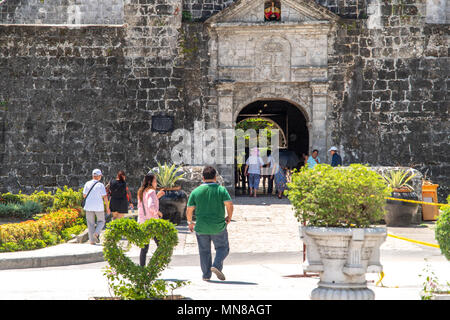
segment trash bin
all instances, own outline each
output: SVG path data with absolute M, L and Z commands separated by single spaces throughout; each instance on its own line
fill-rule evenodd
M 437 203 L 437 189 L 439 185 L 435 184 L 426 184 L 422 185 L 422 201 L 424 202 Z M 422 212 L 423 220 L 436 220 L 438 215 L 439 215 L 439 207 L 434 205 L 430 205 L 422 204 Z

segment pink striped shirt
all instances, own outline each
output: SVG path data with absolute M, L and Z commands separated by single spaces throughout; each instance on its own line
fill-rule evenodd
M 145 204 L 146 216 L 144 215 L 144 211 L 142 205 L 143 205 L 140 199 L 138 199 L 138 223 L 143 223 L 147 220 L 152 218 L 157 219 L 159 218 L 158 214 L 159 210 L 159 200 L 154 189 L 150 189 L 143 192 L 143 203 Z

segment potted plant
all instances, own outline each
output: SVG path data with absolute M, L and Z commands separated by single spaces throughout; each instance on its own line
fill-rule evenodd
M 418 197 L 412 186 L 408 182 L 417 175 L 413 173 L 412 174 L 411 169 L 406 170 L 400 169 L 390 170 L 383 174 L 385 181 L 392 190 L 390 197 L 400 199 L 418 201 Z M 386 199 L 386 210 L 385 221 L 387 226 L 393 226 L 402 227 L 410 225 L 414 214 L 416 214 L 419 204 L 405 201 Z
M 447 205 L 444 205 L 441 209 L 441 214 L 437 217 L 435 232 L 435 237 L 439 245 L 441 252 L 447 260 L 450 260 L 450 194 L 447 198 Z M 421 298 L 424 300 L 450 300 L 450 282 L 447 282 L 445 286 L 440 282 L 437 276 L 427 267 L 426 272 L 424 276 L 425 280 L 423 284 L 423 289 L 421 293 Z
M 159 204 L 160 210 L 163 214 L 163 218 L 170 221 L 175 224 L 179 224 L 185 216 L 185 214 L 187 203 L 187 194 L 181 188 L 181 186 L 177 186 L 176 182 L 184 176 L 181 167 L 176 167 L 174 163 L 170 166 L 165 163 L 162 166 L 158 161 L 158 167 L 149 170 L 154 173 L 157 179 L 158 184 L 158 188 L 164 191 L 165 195 L 159 199 Z
M 310 272 L 318 272 L 321 280 L 311 294 L 311 299 L 317 300 L 334 299 L 346 300 L 361 299 L 374 299 L 374 292 L 368 288 L 364 273 L 371 272 L 381 272 L 379 248 L 386 238 L 386 228 L 375 228 L 371 226 L 381 219 L 384 214 L 385 197 L 389 195 L 389 189 L 379 174 L 362 165 L 354 164 L 347 167 L 340 167 L 334 168 L 329 165 L 319 164 L 312 169 L 303 168 L 292 175 L 292 182 L 288 183 L 288 189 L 286 193 L 295 211 L 295 215 L 301 224 L 300 229 L 301 238 L 306 245 L 306 253 L 307 261 L 303 266 L 304 270 Z

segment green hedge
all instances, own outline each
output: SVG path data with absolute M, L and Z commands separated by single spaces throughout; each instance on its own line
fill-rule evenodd
M 39 191 L 34 191 L 31 195 L 27 196 L 29 200 L 40 203 L 42 207 L 43 212 L 48 212 L 52 209 L 54 202 L 54 197 L 51 193 L 51 192 L 46 193 L 42 191 L 38 192 Z
M 30 201 L 26 201 L 22 203 L 14 203 L 0 204 L 0 218 L 9 218 L 26 219 L 30 219 L 35 215 L 42 212 L 42 205 L 38 202 Z
M 173 281 L 176 285 L 167 285 L 168 281 L 157 278 L 170 262 L 173 251 L 178 242 L 177 230 L 171 222 L 161 219 L 151 219 L 142 224 L 138 224 L 135 220 L 129 219 L 117 219 L 108 224 L 105 234 L 104 249 L 103 249 L 105 260 L 109 263 L 109 267 L 105 271 L 109 286 L 116 296 L 126 299 L 131 299 L 133 300 L 163 298 L 167 295 L 169 287 L 173 289 L 186 284 L 188 282 L 182 281 Z M 157 237 L 159 244 L 147 266 L 142 267 L 134 263 L 130 258 L 126 256 L 123 249 L 117 244 L 124 236 L 132 243 L 142 248 L 149 243 L 152 238 Z
M 0 195 L 0 204 L 19 204 L 23 203 L 23 195 L 21 194 L 13 194 L 9 192 L 8 193 L 4 193 Z
M 0 218 L 10 218 L 27 219 L 31 218 L 38 213 L 46 213 L 56 211 L 63 208 L 80 208 L 82 199 L 82 189 L 76 191 L 64 185 L 63 189 L 58 188 L 54 194 L 50 192 L 46 193 L 42 191 L 35 191 L 29 195 L 19 192 L 18 194 L 4 193 L 0 195 Z
M 435 237 L 439 244 L 442 254 L 450 261 L 450 196 L 447 198 L 447 202 L 449 205 L 444 206 L 441 208 L 441 212 L 436 222 Z
M 384 215 L 385 197 L 390 196 L 390 190 L 384 181 L 383 177 L 365 166 L 358 164 L 353 164 L 348 167 L 339 167 L 335 168 L 325 164 L 318 164 L 312 170 L 305 167 L 292 175 L 292 182 L 287 184 L 288 188 L 286 193 L 294 208 L 297 219 L 301 222 L 306 222 L 309 226 L 326 227 L 348 227 L 365 228 L 377 223 Z
M 52 209 L 53 211 L 56 210 L 67 207 L 74 208 L 81 208 L 81 203 L 83 198 L 82 189 L 80 189 L 76 191 L 66 186 L 65 185 L 63 189 L 58 188 L 55 193 L 54 196 L 54 201 Z

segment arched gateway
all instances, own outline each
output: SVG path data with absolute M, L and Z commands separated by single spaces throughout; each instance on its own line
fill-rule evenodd
M 285 108 L 285 121 L 289 128 L 289 123 L 304 123 L 305 129 L 301 138 L 307 137 L 307 141 L 298 146 L 298 152 L 310 153 L 313 148 L 322 152 L 322 159 L 326 160 L 326 150 L 330 147 L 331 139 L 327 123 L 328 107 L 328 58 L 327 53 L 329 32 L 337 16 L 313 2 L 306 2 L 298 0 L 284 0 L 278 1 L 280 8 L 280 19 L 273 21 L 265 19 L 264 11 L 267 7 L 264 0 L 242 0 L 231 5 L 205 22 L 210 35 L 209 48 L 210 63 L 209 74 L 211 80 L 215 85 L 214 89 L 217 96 L 218 127 L 224 129 L 233 129 L 242 115 L 261 101 L 269 101 L 273 108 Z M 235 178 L 233 165 L 218 167 L 229 188 L 233 191 Z M 289 113 L 287 109 L 299 111 Z

